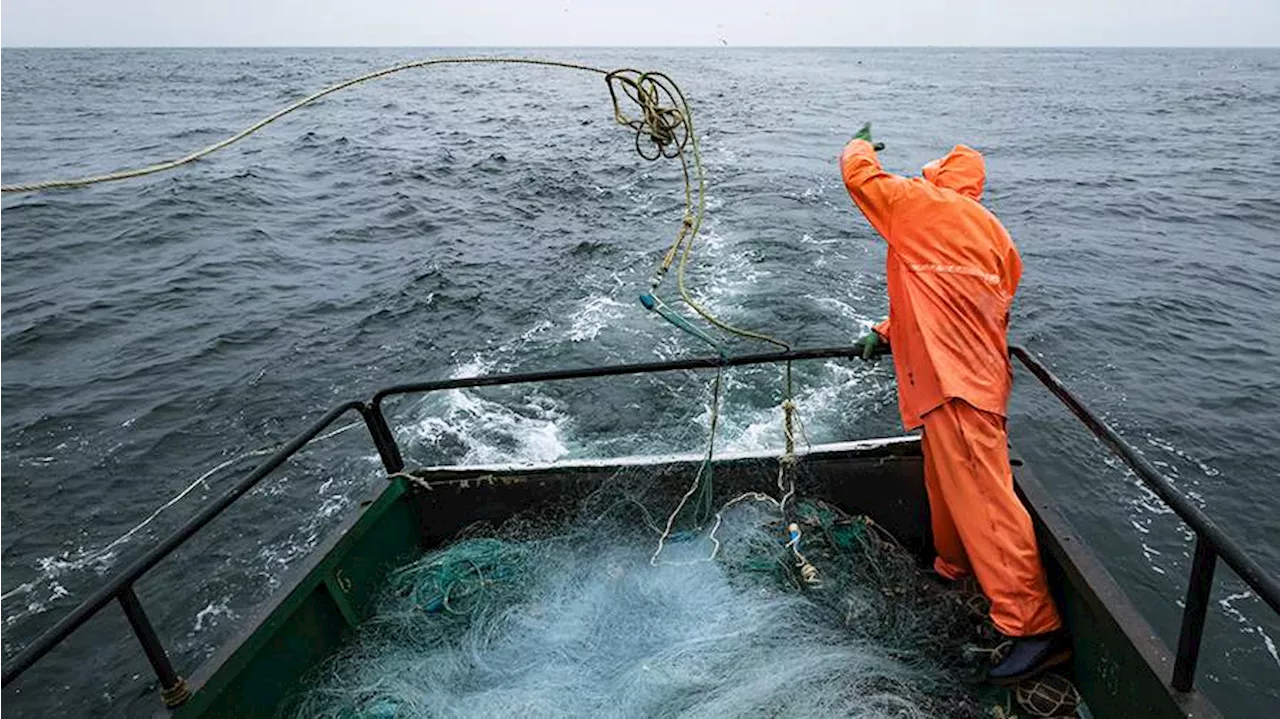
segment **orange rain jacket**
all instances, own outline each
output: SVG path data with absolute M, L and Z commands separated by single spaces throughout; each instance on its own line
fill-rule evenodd
M 908 179 L 884 173 L 869 142 L 854 139 L 840 157 L 843 180 L 861 211 L 888 243 L 887 280 L 891 318 L 875 330 L 892 342 L 902 418 L 908 430 L 924 425 L 925 477 L 939 574 L 953 578 L 972 572 L 991 602 L 990 616 L 998 629 L 1008 636 L 1033 636 L 1061 627 L 1040 561 L 1031 520 L 1014 491 L 1004 422 L 1012 381 L 1006 341 L 1010 304 L 1021 275 L 1021 261 L 1008 235 L 996 218 L 979 204 L 984 178 L 984 163 L 979 152 L 957 145 L 947 156 L 924 167 L 924 177 Z
M 922 416 L 951 398 L 959 398 L 984 411 L 1005 416 L 1011 388 L 1011 368 L 1006 347 L 1010 305 L 1021 275 L 1022 262 L 1007 232 L 994 215 L 979 203 L 986 172 L 980 152 L 958 144 L 948 155 L 925 166 L 922 178 L 905 178 L 884 172 L 870 143 L 856 138 L 847 144 L 840 159 L 843 180 L 856 205 L 888 243 L 887 276 L 890 317 L 874 329 L 891 343 L 899 388 L 899 402 L 903 425 L 910 430 L 922 425 Z

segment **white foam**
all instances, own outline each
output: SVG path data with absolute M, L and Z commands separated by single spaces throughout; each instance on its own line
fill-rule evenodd
M 220 619 L 232 619 L 236 618 L 235 612 L 229 608 L 230 597 L 224 597 L 217 601 L 208 603 L 204 608 L 197 612 L 192 630 L 191 635 L 204 631 L 206 627 L 210 628 L 215 627 L 219 624 Z
M 531 327 L 520 335 L 518 342 L 521 346 L 533 341 L 539 335 L 553 328 L 554 324 L 549 320 L 542 320 Z
M 207 492 L 211 489 L 209 482 L 214 476 L 248 459 L 271 453 L 276 448 L 268 447 L 241 453 L 216 465 L 199 476 L 122 535 L 100 547 L 87 549 L 82 546 L 73 551 L 38 559 L 36 565 L 39 573 L 36 579 L 22 584 L 3 595 L 0 599 L 6 600 L 19 594 L 33 594 L 42 588 L 50 592 L 47 600 L 30 602 L 25 612 L 11 613 L 4 618 L 7 626 L 32 613 L 44 611 L 61 599 L 71 596 L 70 592 L 57 581 L 59 577 L 90 569 L 101 577 L 114 565 L 119 555 L 119 548 L 139 537 L 147 536 L 143 531 L 162 514 L 201 488 Z M 255 495 L 275 496 L 284 493 L 288 477 L 280 477 L 273 481 L 268 481 L 253 491 Z M 315 441 L 323 441 L 361 425 L 356 421 L 327 432 L 317 437 Z M 325 517 L 334 514 L 337 510 L 321 507 Z
M 1258 604 L 1258 599 L 1252 591 L 1247 589 L 1240 592 L 1233 593 L 1217 601 L 1219 605 L 1225 615 L 1236 620 L 1241 627 L 1241 634 L 1257 634 L 1262 640 L 1265 649 L 1280 667 L 1280 655 L 1274 642 L 1264 630 L 1262 625 L 1254 622 L 1247 617 L 1234 603 L 1241 600 L 1252 600 L 1252 604 Z
M 15 596 L 28 593 L 34 590 L 35 586 L 32 582 L 25 582 L 2 594 L 0 594 L 0 601 L 6 601 Z
M 420 419 L 409 430 L 410 434 L 429 444 L 438 444 L 447 439 L 459 442 L 467 449 L 461 462 L 465 464 L 490 463 L 505 460 L 536 462 L 552 461 L 567 454 L 568 448 L 559 427 L 563 419 L 552 400 L 535 394 L 528 395 L 529 403 L 521 408 L 530 414 L 522 414 L 498 402 L 482 398 L 467 390 L 452 390 L 443 394 L 443 409 Z
M 857 328 L 856 332 L 860 335 L 869 331 L 876 321 L 859 310 L 851 303 L 832 297 L 823 297 L 810 294 L 803 297 L 810 300 L 821 310 L 827 313 L 832 313 L 848 321 L 850 325 Z
M 472 359 L 457 366 L 454 371 L 450 374 L 450 379 L 467 379 L 482 376 L 493 371 L 498 362 L 490 356 L 485 356 L 477 353 L 473 355 Z
M 806 384 L 794 398 L 799 425 L 795 428 L 797 445 L 807 441 L 819 441 L 818 437 L 808 436 L 838 424 L 839 417 L 875 413 L 892 400 L 890 381 L 883 368 L 873 365 L 865 367 L 830 361 L 822 366 L 826 376 Z M 784 442 L 783 415 L 780 404 L 755 410 L 740 419 L 731 415 L 726 418 L 722 445 L 731 452 L 781 446 Z
M 1188 477 L 1179 470 L 1192 466 L 1199 470 L 1201 477 L 1213 477 L 1221 474 L 1216 468 L 1180 449 L 1168 440 L 1147 433 L 1142 436 L 1147 446 L 1163 453 L 1163 457 L 1156 453 L 1148 457 L 1149 461 L 1161 470 L 1164 475 L 1177 485 L 1180 492 L 1198 506 L 1204 509 L 1205 501 L 1203 493 L 1195 488 L 1200 482 L 1192 471 Z M 1172 517 L 1176 513 L 1131 470 L 1113 455 L 1107 455 L 1103 461 L 1111 468 L 1121 473 L 1136 490 L 1136 494 L 1126 500 L 1129 510 L 1130 525 L 1141 535 L 1151 534 L 1152 525 L 1160 517 Z M 1141 541 L 1141 550 L 1150 570 L 1163 575 L 1167 573 L 1166 568 L 1159 564 L 1157 558 L 1161 553 Z M 1172 528 L 1180 533 L 1184 544 L 1189 545 L 1195 538 L 1194 532 L 1179 521 L 1174 527 L 1160 526 L 1163 532 Z M 1136 446 L 1138 453 L 1146 457 L 1149 453 L 1140 446 Z
M 819 240 L 807 233 L 801 235 L 800 243 L 822 247 L 837 244 L 842 241 L 838 238 L 830 238 Z
M 1280 666 L 1280 653 L 1277 652 L 1277 646 L 1270 636 L 1268 635 L 1259 626 L 1258 632 L 1263 639 L 1265 647 L 1279 668 Z
M 609 296 L 597 293 L 584 298 L 579 304 L 578 308 L 569 315 L 570 326 L 566 337 L 573 342 L 595 340 L 605 328 L 614 324 L 626 316 L 627 305 Z
M 721 222 L 713 220 L 705 224 L 695 241 L 686 278 L 686 284 L 692 296 L 701 304 L 706 304 L 713 313 L 727 312 L 729 308 L 721 305 L 728 300 L 745 295 L 772 274 L 750 259 L 746 254 L 738 250 L 737 243 L 718 231 Z

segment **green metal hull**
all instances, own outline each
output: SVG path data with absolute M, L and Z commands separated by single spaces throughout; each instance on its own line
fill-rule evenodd
M 407 482 L 394 479 L 363 504 L 358 514 L 342 524 L 334 539 L 319 548 L 291 577 L 249 626 L 213 656 L 192 677 L 193 696 L 171 714 L 180 717 L 274 717 L 282 700 L 297 686 L 304 673 L 339 647 L 350 630 L 367 616 L 371 602 L 388 571 L 421 552 L 415 507 L 407 500 Z

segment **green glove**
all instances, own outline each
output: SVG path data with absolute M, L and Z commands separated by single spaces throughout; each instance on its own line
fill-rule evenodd
M 885 147 L 884 143 L 878 143 L 873 141 L 871 135 L 871 125 L 869 122 L 863 125 L 853 137 L 853 139 L 860 139 L 871 143 L 875 151 L 882 151 Z
M 873 331 L 856 341 L 853 346 L 861 351 L 861 357 L 865 360 L 870 360 L 879 354 L 884 354 L 889 352 L 889 343 L 885 341 L 877 332 Z

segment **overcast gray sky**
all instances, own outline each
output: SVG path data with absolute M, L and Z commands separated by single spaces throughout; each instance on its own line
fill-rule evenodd
M 0 41 L 5 46 L 368 46 L 717 45 L 724 41 L 731 45 L 1276 45 L 1280 40 L 1280 0 L 819 0 L 805 1 L 585 0 L 6 0 L 0 6 Z

